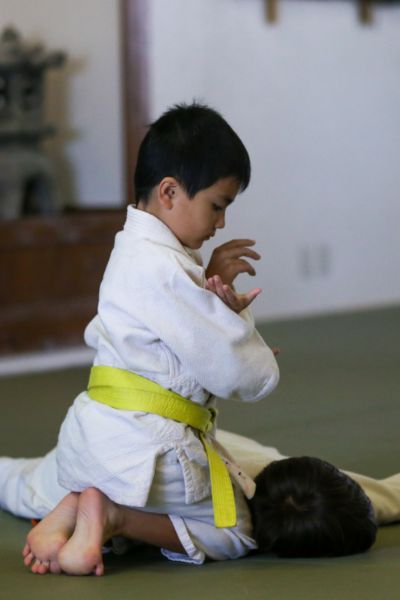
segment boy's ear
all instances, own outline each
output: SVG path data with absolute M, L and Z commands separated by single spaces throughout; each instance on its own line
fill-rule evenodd
M 162 179 L 159 185 L 159 194 L 158 192 L 159 201 L 162 207 L 168 210 L 170 210 L 173 206 L 175 196 L 180 192 L 181 186 L 175 178 L 171 177 L 166 177 Z

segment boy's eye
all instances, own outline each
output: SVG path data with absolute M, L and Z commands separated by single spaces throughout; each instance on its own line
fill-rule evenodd
M 215 203 L 212 204 L 214 210 L 218 212 L 225 210 L 219 205 Z

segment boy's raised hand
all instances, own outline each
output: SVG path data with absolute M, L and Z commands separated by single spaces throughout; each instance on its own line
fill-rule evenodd
M 218 274 L 223 283 L 232 286 L 234 279 L 241 273 L 247 273 L 253 277 L 256 273 L 254 267 L 246 260 L 242 257 L 247 257 L 256 260 L 260 260 L 260 255 L 249 247 L 255 244 L 255 240 L 245 239 L 235 239 L 223 244 L 215 249 L 212 254 L 209 264 L 206 270 L 206 277 L 208 279 Z
M 247 307 L 261 292 L 261 288 L 255 288 L 247 293 L 245 294 L 239 294 L 233 290 L 231 286 L 224 283 L 219 275 L 215 275 L 207 279 L 205 288 L 214 293 L 230 308 L 235 312 L 239 313 Z
M 247 307 L 262 291 L 260 288 L 255 288 L 246 294 L 239 294 L 234 291 L 231 286 L 224 284 L 219 276 L 216 275 L 207 279 L 205 286 L 206 289 L 214 293 L 230 308 L 235 312 L 239 313 Z M 279 355 L 281 351 L 279 347 L 274 346 L 271 349 L 274 355 L 275 356 Z

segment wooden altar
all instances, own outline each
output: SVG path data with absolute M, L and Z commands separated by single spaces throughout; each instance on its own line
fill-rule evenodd
M 125 216 L 125 210 L 85 211 L 49 217 L 35 217 L 0 223 L 0 354 L 7 355 L 16 353 L 51 349 L 83 344 L 83 329 L 96 311 L 99 285 L 112 247 L 115 234 L 122 226 Z

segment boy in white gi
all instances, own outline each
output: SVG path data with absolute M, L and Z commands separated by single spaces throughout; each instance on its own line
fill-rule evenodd
M 225 224 L 225 212 L 239 192 L 247 187 L 250 177 L 250 158 L 239 137 L 219 114 L 205 105 L 175 106 L 152 124 L 141 145 L 135 174 L 136 208 L 129 206 L 125 227 L 118 235 L 100 288 L 98 312 L 85 331 L 85 341 L 97 351 L 88 389 L 76 398 L 61 427 L 57 448 L 58 481 L 67 491 L 80 492 L 94 486 L 116 503 L 155 512 L 174 513 L 170 520 L 188 561 L 202 562 L 207 552 L 208 529 L 213 530 L 212 536 L 229 537 L 226 559 L 239 557 L 254 547 L 250 515 L 240 487 L 248 493 L 249 478 L 240 475 L 233 485 L 222 457 L 223 451 L 214 441 L 216 397 L 253 403 L 267 396 L 278 384 L 279 372 L 274 354 L 257 332 L 248 305 L 261 292 L 257 288 L 246 294 L 237 294 L 230 285 L 238 273 L 253 270 L 244 257 L 259 258 L 251 248 L 252 240 L 233 241 L 225 250 L 214 255 L 206 272 L 197 250 Z M 195 511 L 199 518 L 193 523 L 184 520 Z M 154 480 L 161 482 L 155 494 Z M 203 513 L 200 517 L 199 503 L 203 503 Z
M 257 259 L 250 240 L 236 240 L 218 249 L 206 271 L 196 251 L 224 225 L 226 208 L 249 183 L 250 162 L 243 144 L 222 117 L 207 107 L 195 105 L 174 107 L 152 125 L 141 146 L 135 176 L 137 208 L 129 207 L 124 230 L 119 233 L 100 289 L 98 313 L 85 331 L 85 340 L 97 351 L 88 390 L 77 397 L 62 426 L 56 451 L 35 462 L 0 459 L 0 505 L 21 516 L 44 518 L 68 490 L 72 491 L 30 536 L 24 552 L 26 564 L 35 572 L 103 573 L 100 547 L 106 538 L 118 534 L 162 546 L 167 558 L 200 564 L 206 556 L 218 560 L 237 558 L 256 548 L 251 517 L 244 495 L 253 496 L 254 484 L 215 440 L 214 397 L 252 402 L 259 400 L 275 389 L 279 376 L 274 353 L 257 333 L 248 306 L 261 290 L 255 289 L 241 296 L 230 286 L 238 273 L 253 271 L 243 256 Z M 361 499 L 364 508 L 362 526 L 369 518 L 369 503 Z M 265 542 L 265 533 L 260 533 L 264 549 L 274 549 L 276 541 Z M 257 497 L 252 509 L 258 531 L 263 529 L 257 520 Z M 373 531 L 361 550 L 372 543 L 376 524 L 371 520 Z M 200 406 L 200 421 L 191 418 Z M 234 483 L 226 476 L 226 464 Z

